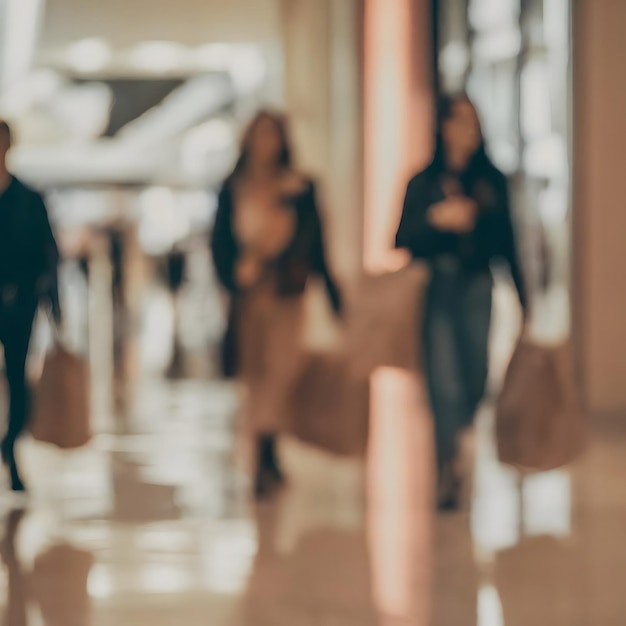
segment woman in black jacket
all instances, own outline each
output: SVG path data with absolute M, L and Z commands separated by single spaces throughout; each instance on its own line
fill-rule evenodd
M 474 106 L 466 96 L 442 99 L 439 112 L 436 152 L 430 165 L 411 180 L 408 186 L 402 217 L 396 239 L 396 246 L 410 250 L 413 258 L 428 262 L 433 273 L 428 291 L 423 333 L 429 393 L 435 421 L 438 479 L 438 504 L 441 509 L 455 509 L 458 505 L 460 478 L 457 466 L 458 433 L 471 424 L 485 391 L 488 369 L 488 340 L 490 327 L 493 283 L 490 267 L 493 260 L 503 259 L 510 268 L 522 308 L 526 313 L 526 296 L 513 231 L 506 178 L 492 163 L 486 154 L 478 116 Z
M 250 424 L 257 441 L 257 462 L 255 489 L 257 496 L 267 495 L 284 481 L 276 453 L 276 435 L 285 428 L 289 411 L 289 401 L 302 367 L 303 297 L 308 277 L 313 273 L 323 277 L 333 309 L 338 313 L 341 307 L 340 295 L 326 263 L 323 237 L 314 183 L 293 169 L 286 124 L 281 116 L 262 111 L 255 117 L 244 136 L 241 155 L 233 171 L 221 188 L 211 245 L 218 278 L 231 295 L 230 321 L 225 340 L 224 363 L 226 375 L 239 375 L 247 386 Z

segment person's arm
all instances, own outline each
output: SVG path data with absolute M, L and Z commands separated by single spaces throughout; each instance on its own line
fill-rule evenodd
M 225 183 L 218 196 L 218 205 L 211 237 L 210 245 L 218 279 L 225 288 L 232 293 L 236 292 L 238 288 L 235 273 L 236 262 L 239 255 L 239 248 L 232 229 L 232 193 Z
M 32 201 L 36 217 L 36 222 L 39 226 L 42 265 L 37 284 L 38 296 L 49 301 L 51 308 L 51 312 L 56 323 L 60 325 L 62 318 L 62 312 L 60 303 L 59 290 L 58 270 L 60 261 L 60 255 L 56 240 L 53 233 L 49 218 L 48 212 L 42 197 L 37 193 Z
M 525 314 L 528 312 L 528 297 L 513 222 L 511 206 L 508 188 L 508 182 L 504 176 L 498 182 L 498 188 L 499 205 L 497 215 L 497 228 L 494 234 L 498 245 L 500 255 L 509 265 L 511 276 L 517 292 L 520 304 Z
M 326 256 L 326 244 L 322 222 L 318 203 L 316 189 L 314 183 L 310 183 L 310 187 L 307 193 L 307 202 L 309 203 L 310 219 L 310 225 L 312 232 L 313 239 L 312 252 L 312 267 L 313 271 L 323 278 L 330 302 L 335 313 L 340 314 L 342 310 L 342 300 L 341 293 L 333 276 L 329 268 Z
M 422 172 L 409 182 L 405 196 L 401 218 L 396 237 L 395 244 L 396 248 L 408 249 L 415 259 L 429 260 L 436 256 L 453 248 L 456 238 L 455 234 L 437 229 L 429 220 L 429 211 L 433 207 L 431 189 L 430 190 L 431 180 L 427 173 Z

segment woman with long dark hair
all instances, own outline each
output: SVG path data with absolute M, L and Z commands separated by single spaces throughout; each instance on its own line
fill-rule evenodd
M 457 462 L 458 437 L 461 431 L 471 425 L 485 391 L 488 371 L 488 341 L 491 317 L 493 279 L 490 269 L 493 260 L 503 259 L 510 268 L 522 308 L 526 314 L 526 296 L 513 230 L 506 178 L 492 163 L 486 153 L 478 115 L 470 100 L 463 96 L 445 98 L 440 102 L 435 155 L 430 165 L 409 182 L 395 246 L 410 250 L 413 258 L 429 262 L 432 276 L 427 295 L 423 330 L 428 388 L 435 421 L 437 467 L 438 471 L 438 504 L 441 509 L 457 509 L 461 482 Z
M 341 308 L 340 295 L 326 263 L 323 237 L 314 183 L 294 170 L 286 123 L 282 116 L 264 110 L 254 118 L 244 135 L 241 153 L 233 172 L 224 183 L 219 198 L 211 245 L 218 278 L 231 295 L 231 309 L 223 356 L 226 374 L 239 376 L 246 384 L 248 395 L 248 415 L 257 445 L 255 492 L 258 497 L 266 496 L 283 483 L 283 478 L 276 452 L 276 437 L 288 424 L 290 398 L 302 369 L 303 296 L 309 275 L 313 273 L 323 277 L 332 307 L 338 313 Z

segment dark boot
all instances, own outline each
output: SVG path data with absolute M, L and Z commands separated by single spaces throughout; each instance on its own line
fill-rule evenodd
M 438 475 L 437 492 L 437 509 L 441 512 L 454 512 L 459 510 L 461 503 L 461 498 L 462 482 L 455 471 L 452 463 L 449 463 L 439 469 Z
M 3 462 L 9 471 L 11 484 L 11 490 L 15 492 L 25 492 L 26 489 L 19 473 L 14 451 L 14 443 L 6 440 L 2 444 L 1 449 Z
M 257 444 L 257 469 L 254 488 L 255 496 L 260 499 L 270 496 L 279 488 L 285 484 L 285 480 L 284 475 L 280 467 L 276 447 L 276 435 L 264 435 L 259 437 Z

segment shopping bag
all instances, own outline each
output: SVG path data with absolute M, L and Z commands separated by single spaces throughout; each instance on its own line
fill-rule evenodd
M 356 381 L 349 375 L 349 364 L 346 357 L 316 354 L 308 356 L 301 376 L 294 390 L 292 404 L 291 434 L 303 442 L 339 456 L 359 457 L 364 455 L 367 447 L 369 430 L 369 386 L 367 381 Z
M 32 436 L 38 441 L 51 444 L 63 449 L 74 449 L 85 445 L 91 440 L 90 417 L 89 381 L 87 364 L 84 359 L 69 352 L 60 345 L 56 345 L 46 357 L 40 382 L 35 394 L 33 419 L 31 429 Z
M 413 370 L 421 369 L 421 336 L 425 295 L 430 277 L 429 269 L 424 264 L 413 264 L 398 271 L 363 278 L 358 288 L 356 297 L 349 308 L 347 328 L 347 352 L 350 358 L 351 372 L 358 378 L 368 378 L 372 371 L 380 367 L 391 367 Z
M 514 353 L 507 371 L 501 396 L 497 407 L 496 424 L 497 447 L 500 461 L 526 471 L 549 471 L 566 465 L 576 460 L 583 450 L 586 442 L 586 428 L 585 419 L 575 386 L 571 348 L 568 343 L 552 346 L 541 345 L 525 339 L 520 341 Z
M 339 354 L 343 348 L 344 338 L 340 320 L 332 309 L 328 295 L 323 280 L 315 277 L 309 279 L 304 298 L 303 348 L 305 352 L 316 354 Z

